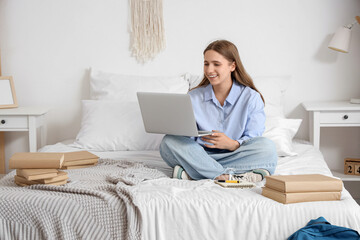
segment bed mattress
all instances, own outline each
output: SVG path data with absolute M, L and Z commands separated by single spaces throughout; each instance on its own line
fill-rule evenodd
M 159 240 L 166 239 L 286 239 L 293 233 L 307 224 L 310 220 L 322 216 L 332 224 L 351 228 L 360 231 L 360 208 L 345 188 L 342 192 L 340 201 L 329 201 L 289 204 L 285 205 L 262 196 L 260 191 L 265 182 L 257 183 L 257 187 L 252 189 L 224 189 L 210 180 L 191 181 L 171 179 L 172 169 L 166 165 L 160 156 L 158 151 L 122 151 L 118 152 L 92 152 L 102 158 L 120 161 L 140 162 L 152 169 L 160 170 L 166 177 L 144 181 L 132 187 L 132 200 L 139 214 L 131 219 L 141 222 L 141 235 L 143 239 L 155 239 Z M 320 151 L 305 142 L 295 141 L 293 147 L 298 156 L 279 158 L 278 165 L 275 174 L 283 175 L 288 174 L 303 174 L 318 173 L 331 176 L 331 173 Z M 65 143 L 59 143 L 54 145 L 46 146 L 40 151 L 56 152 L 77 151 L 81 150 Z M 11 172 L 0 182 L 0 186 L 8 184 L 15 172 Z M 76 178 L 80 170 L 74 171 L 69 170 L 69 178 Z

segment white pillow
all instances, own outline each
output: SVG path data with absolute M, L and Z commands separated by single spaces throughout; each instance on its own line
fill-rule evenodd
M 72 146 L 85 149 L 99 151 L 137 150 L 158 150 L 163 136 L 162 134 L 154 134 L 146 133 L 143 124 L 139 106 L 137 102 L 129 102 L 105 100 L 82 100 L 82 117 L 81 128 Z
M 279 157 L 290 156 L 294 156 L 298 153 L 293 152 L 292 141 L 300 126 L 302 119 L 290 119 L 279 117 L 273 118 L 267 118 L 265 124 L 265 130 L 263 136 L 268 138 L 274 142 L 276 146 L 277 153 Z
M 254 77 L 253 80 L 256 87 L 261 93 L 265 100 L 265 107 L 264 109 L 266 117 L 270 118 L 273 117 L 285 117 L 283 107 L 284 104 L 283 99 L 291 78 L 290 76 L 279 76 L 277 77 Z
M 91 69 L 90 74 L 90 99 L 95 100 L 110 100 L 133 101 L 137 102 L 136 92 L 140 91 L 153 92 L 182 93 L 187 93 L 189 89 L 189 83 L 185 76 L 186 75 L 178 76 L 136 76 L 132 76 L 106 72 L 98 70 Z
M 195 75 L 188 73 L 187 74 L 186 72 L 185 77 L 189 83 L 190 86 L 188 87 L 191 89 L 197 86 L 198 86 L 198 85 L 202 80 L 204 76 L 205 75 Z

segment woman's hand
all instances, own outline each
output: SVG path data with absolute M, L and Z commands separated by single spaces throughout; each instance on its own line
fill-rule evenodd
M 213 144 L 214 145 L 205 144 L 205 146 L 209 148 L 226 149 L 230 151 L 233 151 L 240 147 L 240 146 L 239 142 L 230 138 L 223 133 L 216 130 L 213 130 L 213 134 L 211 135 L 203 136 L 201 139 L 206 142 Z

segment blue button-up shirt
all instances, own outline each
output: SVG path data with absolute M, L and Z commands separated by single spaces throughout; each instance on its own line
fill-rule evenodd
M 262 135 L 265 129 L 265 121 L 264 104 L 259 93 L 249 87 L 247 87 L 235 81 L 233 81 L 232 87 L 225 101 L 223 107 L 216 98 L 211 84 L 203 87 L 196 88 L 188 93 L 190 95 L 197 124 L 199 130 L 209 131 L 213 130 L 217 130 L 226 134 L 230 138 L 238 141 L 241 145 L 245 140 Z M 199 138 L 195 138 L 198 143 L 202 145 L 206 143 Z

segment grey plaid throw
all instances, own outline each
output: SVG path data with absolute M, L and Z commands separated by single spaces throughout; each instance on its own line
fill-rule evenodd
M 69 182 L 63 186 L 37 185 L 22 187 L 15 185 L 14 180 L 15 170 L 0 180 L 0 239 L 141 239 L 141 214 L 134 201 L 136 197 L 132 190 L 136 185 L 148 180 L 166 177 L 162 172 L 147 167 L 140 163 L 125 161 L 117 161 L 109 159 L 100 159 L 98 166 L 87 168 L 68 170 Z

